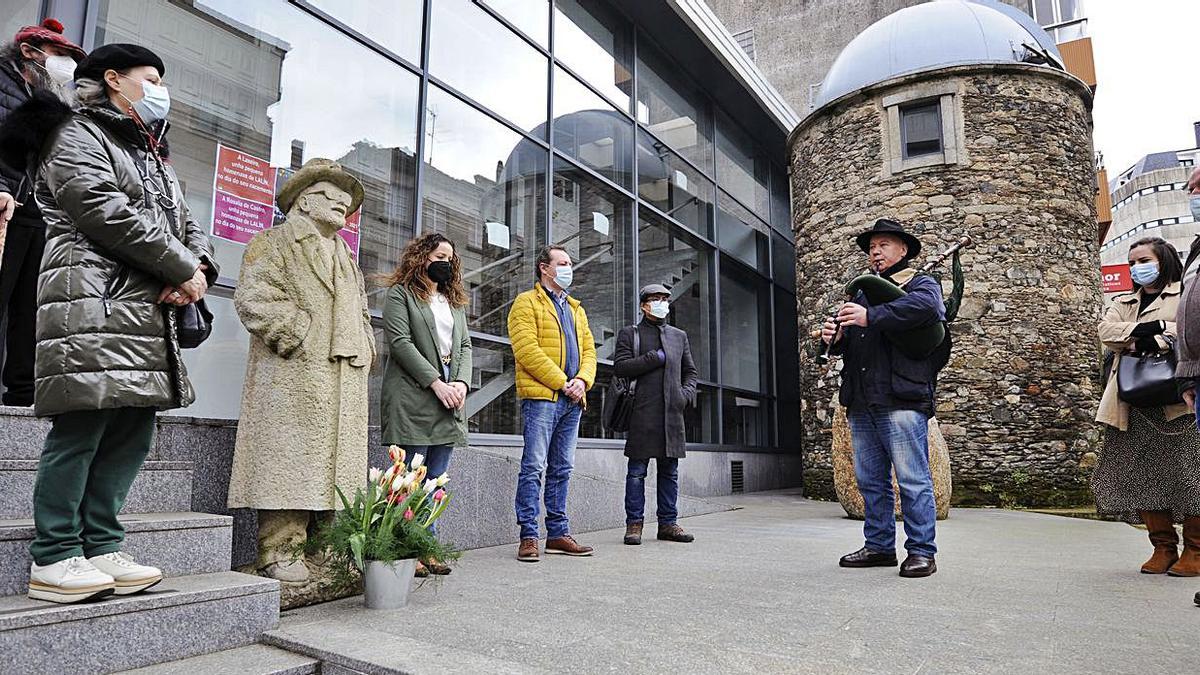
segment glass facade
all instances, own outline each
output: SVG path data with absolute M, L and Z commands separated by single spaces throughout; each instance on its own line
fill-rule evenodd
M 652 281 L 673 287 L 672 324 L 688 332 L 701 380 L 698 407 L 686 411 L 689 443 L 770 450 L 797 447 L 794 250 L 789 233 L 786 174 L 655 39 L 655 26 L 637 26 L 607 0 L 396 0 L 388 4 L 388 21 L 379 21 L 378 3 L 360 0 L 100 0 L 85 31 L 93 43 L 143 43 L 163 56 L 173 97 L 171 156 L 198 222 L 211 226 L 223 208 L 215 187 L 225 148 L 247 155 L 285 174 L 313 157 L 335 158 L 363 180 L 367 193 L 358 227 L 357 260 L 370 281 L 371 310 L 378 318 L 386 291 L 373 280 L 393 269 L 405 244 L 418 233 L 437 231 L 456 241 L 469 294 L 468 321 L 474 345 L 474 369 L 467 406 L 472 433 L 517 436 L 522 431 L 506 322 L 513 299 L 534 284 L 534 257 L 547 242 L 565 246 L 576 264 L 573 291 L 588 313 L 601 366 L 580 430 L 582 440 L 610 438 L 600 419 L 617 331 L 637 319 L 637 288 Z M 212 339 L 186 355 L 200 398 L 180 415 L 237 418 L 248 339 L 231 305 L 245 242 L 226 236 L 214 239 L 223 277 L 211 297 L 217 325 Z M 381 367 L 371 382 L 374 420 Z

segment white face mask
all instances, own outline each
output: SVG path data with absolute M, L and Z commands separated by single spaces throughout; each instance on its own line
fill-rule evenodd
M 166 87 L 146 81 L 141 81 L 143 92 L 143 98 L 135 102 L 121 94 L 131 105 L 141 119 L 143 123 L 148 124 L 165 119 L 170 109 L 170 97 Z
M 57 55 L 51 55 L 40 49 L 34 47 L 32 48 L 47 57 L 45 64 L 34 62 L 37 66 L 43 68 L 52 79 L 59 84 L 66 84 L 73 81 L 76 64 L 75 60 L 69 56 Z
M 663 319 L 667 317 L 669 313 L 669 302 L 665 300 L 655 300 L 649 302 L 649 314 L 654 317 L 659 319 Z

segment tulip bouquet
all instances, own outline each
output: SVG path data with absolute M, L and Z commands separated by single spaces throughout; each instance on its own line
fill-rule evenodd
M 392 465 L 385 470 L 371 467 L 366 485 L 357 489 L 351 500 L 338 488 L 337 493 L 343 507 L 315 543 L 363 572 L 368 561 L 392 561 L 412 558 L 445 560 L 457 557 L 456 552 L 438 540 L 428 529 L 445 511 L 452 496 L 445 489 L 449 476 L 429 477 L 421 455 L 416 455 L 405 465 L 406 452 L 401 448 L 390 445 L 388 452 Z

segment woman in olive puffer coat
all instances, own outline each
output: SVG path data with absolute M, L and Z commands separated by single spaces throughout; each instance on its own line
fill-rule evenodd
M 121 551 L 124 531 L 116 516 L 153 442 L 156 411 L 190 405 L 194 398 L 181 358 L 176 329 L 176 308 L 200 300 L 217 275 L 209 239 L 190 216 L 175 174 L 160 158 L 162 132 L 169 103 L 161 58 L 137 45 L 105 45 L 80 62 L 75 74 L 80 107 L 55 126 L 41 145 L 36 197 L 47 224 L 47 244 L 39 279 L 35 376 L 35 413 L 54 418 L 40 461 L 34 497 L 35 535 L 29 596 L 59 602 L 72 602 L 99 595 L 137 593 L 162 579 L 159 569 L 138 564 Z

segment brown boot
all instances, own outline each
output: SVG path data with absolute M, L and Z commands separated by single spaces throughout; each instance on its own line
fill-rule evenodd
M 548 539 L 545 548 L 547 554 L 560 554 L 577 557 L 590 556 L 594 553 L 592 547 L 582 545 L 575 541 L 573 537 L 569 535 Z
M 687 533 L 678 525 L 673 523 L 668 525 L 660 525 L 658 529 L 657 539 L 667 541 L 683 543 L 690 543 L 694 541 L 693 535 Z
M 523 538 L 520 542 L 517 559 L 524 562 L 539 562 L 539 543 L 537 538 Z
M 1179 558 L 1178 551 L 1178 538 L 1171 512 L 1167 511 L 1142 511 L 1140 515 L 1147 528 L 1150 540 L 1154 547 L 1154 552 L 1150 559 L 1141 567 L 1141 572 L 1145 574 L 1165 574 Z
M 624 544 L 629 545 L 640 545 L 642 542 L 643 523 L 639 522 L 637 523 L 632 523 L 627 525 L 624 537 Z
M 1184 547 L 1182 556 L 1168 571 L 1169 575 L 1179 577 L 1193 577 L 1200 576 L 1200 516 L 1187 516 L 1183 524 L 1183 535 Z

